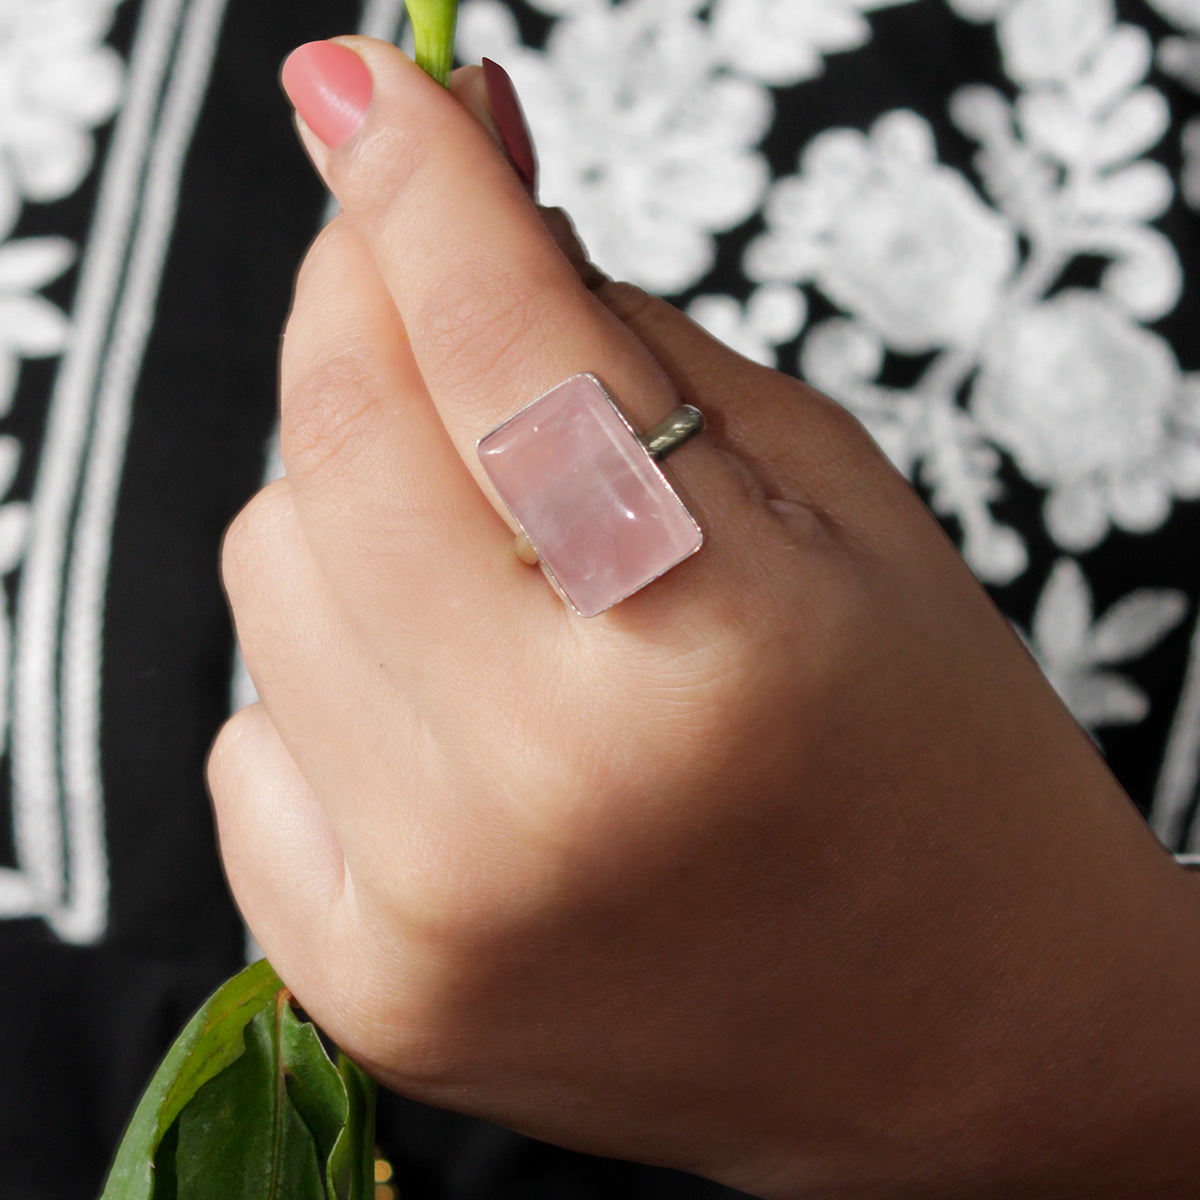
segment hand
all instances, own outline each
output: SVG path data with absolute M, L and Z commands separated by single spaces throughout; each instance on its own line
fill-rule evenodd
M 390 1087 L 575 1148 L 680 1167 L 768 1196 L 938 1197 L 1199 1195 L 1200 904 L 1195 885 L 1159 845 L 915 494 L 846 412 L 798 382 L 740 359 L 664 303 L 586 272 L 560 219 L 552 235 L 501 152 L 466 107 L 384 43 L 343 38 L 371 71 L 325 144 L 302 122 L 303 144 L 344 210 L 313 244 L 300 273 L 281 358 L 281 437 L 287 476 L 254 496 L 226 533 L 221 569 L 246 661 L 262 699 L 223 726 L 207 763 L 226 871 L 249 925 L 285 981 L 333 1038 Z M 513 551 L 513 535 L 474 454 L 475 439 L 552 385 L 580 370 L 596 372 L 643 430 L 687 399 L 706 412 L 710 429 L 667 463 L 707 536 L 701 552 L 599 618 L 579 619 Z M 455 86 L 478 109 L 479 75 L 466 72 Z

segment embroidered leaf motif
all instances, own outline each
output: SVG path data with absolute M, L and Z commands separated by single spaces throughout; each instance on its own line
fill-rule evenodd
M 1137 85 L 1145 76 L 1151 65 L 1152 48 L 1149 36 L 1142 28 L 1130 25 L 1117 25 L 1099 49 L 1091 63 L 1085 66 L 1072 89 L 1082 105 L 1094 113 L 1110 109 L 1117 100 Z
M 38 289 L 59 276 L 74 261 L 75 249 L 69 239 L 47 236 L 10 241 L 0 249 L 0 292 L 9 293 Z
M 1141 689 L 1120 674 L 1094 672 L 1074 678 L 1063 699 L 1078 722 L 1086 728 L 1093 728 L 1100 725 L 1133 724 L 1145 719 L 1150 707 L 1149 700 Z
M 1161 92 L 1149 87 L 1141 87 L 1132 92 L 1112 110 L 1102 123 L 1093 142 L 1094 161 L 1098 165 L 1114 165 L 1136 157 L 1150 149 L 1163 137 L 1170 125 L 1169 108 Z
M 1162 215 L 1170 205 L 1174 191 L 1172 180 L 1166 169 L 1159 164 L 1150 162 L 1139 162 L 1111 173 L 1088 180 L 1078 191 L 1077 200 L 1080 211 L 1122 221 L 1151 221 Z
M 1076 662 L 1081 659 L 1092 614 L 1091 596 L 1084 576 L 1076 561 L 1062 558 L 1052 569 L 1035 611 L 1032 624 L 1033 641 L 1038 656 L 1048 664 Z
M 84 3 L 10 3 L 4 3 L 0 34 L 0 79 L 4 80 L 3 120 L 0 124 L 0 191 L 17 190 L 28 200 L 44 203 L 65 198 L 81 184 L 93 160 L 92 130 L 110 119 L 121 98 L 124 66 L 117 52 L 104 43 L 119 0 L 88 0 Z
M 67 334 L 67 322 L 61 311 L 49 301 L 37 296 L 16 296 L 12 297 L 0 297 L 0 323 L 4 327 L 3 337 L 9 346 L 23 356 L 34 358 L 57 354 L 64 348 Z
M 11 501 L 0 506 L 0 575 L 6 574 L 14 569 L 20 560 L 23 553 L 28 524 L 28 504 L 23 501 Z
M 1186 610 L 1186 602 L 1182 593 L 1144 589 L 1130 594 L 1112 606 L 1096 624 L 1087 642 L 1086 652 L 1090 660 L 1097 663 L 1120 662 L 1139 657 L 1156 644 L 1182 620 Z
M 1129 724 L 1144 720 L 1150 704 L 1143 690 L 1122 674 L 1096 669 L 1101 665 L 1128 661 L 1141 657 L 1180 623 L 1188 606 L 1182 592 L 1143 588 L 1120 599 L 1093 623 L 1093 602 L 1087 582 L 1077 561 L 1064 558 L 1055 564 L 1036 607 L 1032 623 L 1032 636 L 1025 639 L 1050 681 L 1077 720 L 1089 731 L 1100 725 Z

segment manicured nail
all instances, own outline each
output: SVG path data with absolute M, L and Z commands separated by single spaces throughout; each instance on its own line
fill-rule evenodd
M 514 168 L 531 195 L 536 193 L 537 163 L 531 138 L 512 80 L 502 66 L 487 58 L 482 58 L 482 64 L 492 116 Z
M 333 150 L 347 142 L 361 126 L 371 99 L 372 82 L 369 70 L 361 58 L 346 46 L 328 41 L 313 41 L 296 48 L 284 62 L 281 73 L 282 86 L 301 118 L 326 146 Z

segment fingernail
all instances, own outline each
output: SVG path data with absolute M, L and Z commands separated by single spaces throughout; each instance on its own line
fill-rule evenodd
M 492 116 L 504 142 L 510 161 L 531 195 L 536 193 L 537 164 L 532 142 L 513 83 L 504 68 L 488 58 L 482 58 L 482 64 Z
M 281 83 L 296 112 L 329 149 L 336 149 L 349 140 L 361 126 L 371 99 L 372 82 L 369 70 L 361 58 L 346 46 L 328 41 L 313 41 L 298 47 L 286 58 L 281 71 Z

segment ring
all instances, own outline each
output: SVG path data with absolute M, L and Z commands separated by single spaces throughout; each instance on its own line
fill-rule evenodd
M 692 405 L 684 405 L 645 435 L 638 434 L 594 375 L 582 372 L 561 382 L 479 439 L 476 448 L 482 467 L 519 528 L 516 549 L 523 562 L 538 563 L 562 599 L 580 616 L 595 616 L 629 596 L 698 551 L 703 533 L 657 463 L 704 427 L 704 416 Z

